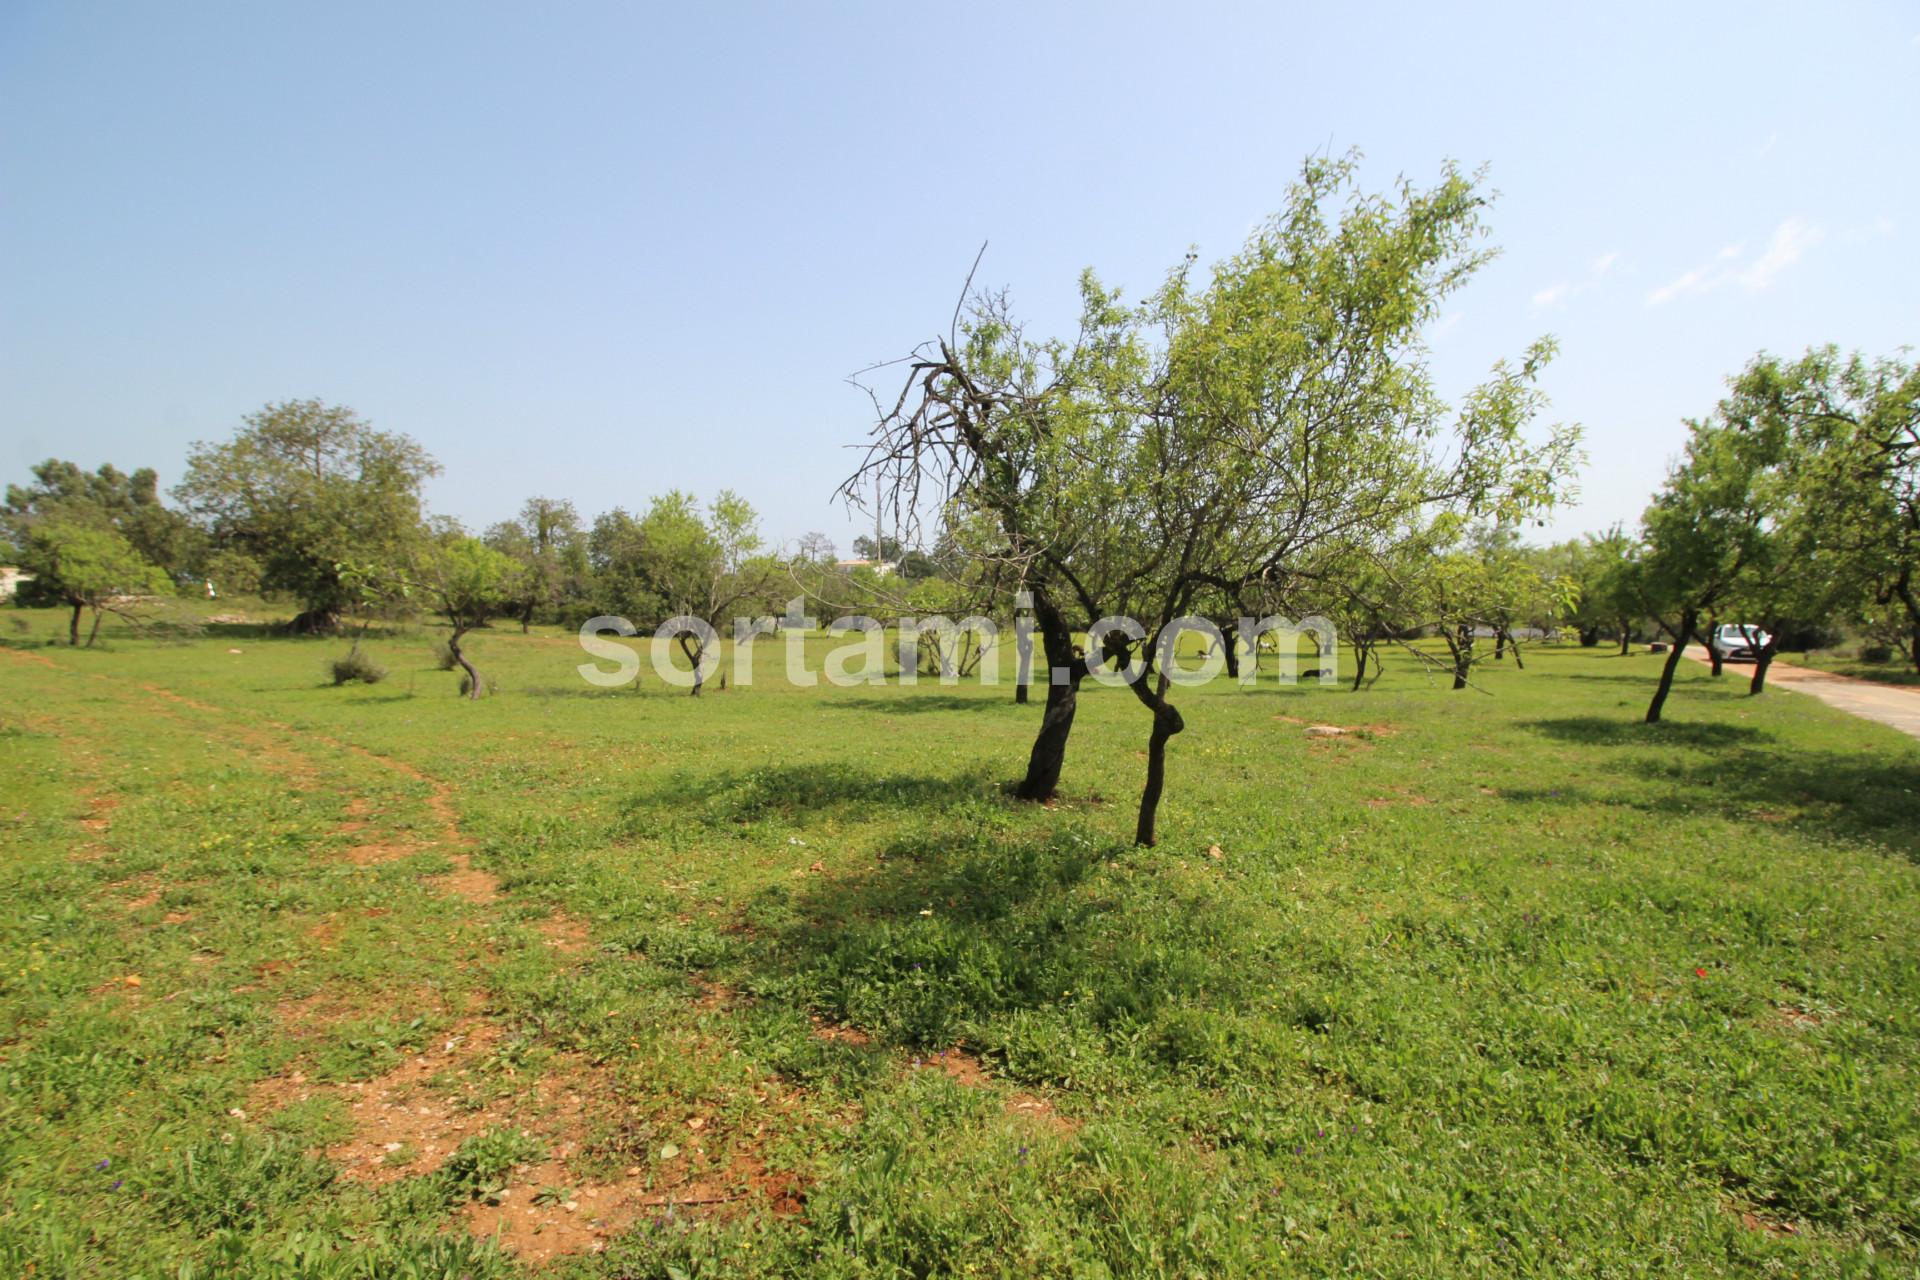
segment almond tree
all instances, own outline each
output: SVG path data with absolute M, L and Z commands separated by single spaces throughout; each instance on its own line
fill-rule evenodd
M 691 696 L 701 696 L 707 678 L 712 637 L 719 635 L 736 612 L 760 612 L 786 569 L 777 558 L 763 553 L 756 512 L 742 497 L 724 489 L 703 513 L 694 497 L 675 490 L 657 499 L 637 525 L 639 573 L 674 621 L 697 620 L 704 628 L 678 627 L 675 638 L 693 670 Z
M 33 576 L 27 597 L 56 601 L 70 608 L 69 643 L 78 647 L 83 609 L 93 613 L 85 646 L 93 646 L 105 612 L 138 622 L 131 608 L 134 598 L 170 592 L 171 586 L 162 570 L 145 559 L 123 535 L 109 525 L 56 516 L 35 521 L 26 527 L 19 549 L 21 566 Z
M 451 631 L 447 642 L 450 655 L 465 674 L 465 693 L 469 699 L 478 700 L 484 693 L 483 678 L 463 648 L 462 640 L 468 633 L 504 611 L 517 592 L 515 579 L 521 570 L 512 559 L 476 538 L 454 534 L 437 543 L 426 555 L 421 585 L 433 608 L 448 621 Z
M 1702 633 L 1702 622 L 1731 602 L 1756 565 L 1762 564 L 1779 491 L 1766 481 L 1768 472 L 1779 464 L 1782 441 L 1777 436 L 1742 432 L 1728 425 L 1723 407 L 1710 418 L 1690 421 L 1688 445 L 1641 520 L 1646 549 L 1635 570 L 1644 610 L 1671 639 L 1671 646 L 1645 717 L 1646 723 L 1658 723 L 1686 645 L 1697 639 L 1710 645 L 1712 636 Z
M 1135 841 L 1153 845 L 1169 740 L 1183 730 L 1169 657 L 1196 606 L 1244 603 L 1279 583 L 1316 578 L 1355 546 L 1371 545 L 1424 510 L 1517 514 L 1550 500 L 1573 455 L 1572 434 L 1560 430 L 1536 447 L 1523 437 L 1540 403 L 1533 381 L 1552 348 L 1538 343 L 1516 367 L 1502 366 L 1451 415 L 1431 385 L 1421 334 L 1444 300 L 1485 260 L 1476 181 L 1449 168 L 1430 190 L 1403 183 L 1387 197 L 1359 193 L 1353 159 L 1309 161 L 1284 210 L 1199 283 L 1190 257 L 1137 307 L 1083 275 L 1080 330 L 1072 340 L 1029 341 L 1001 294 L 977 299 L 967 325 L 915 351 L 897 397 L 875 401 L 879 419 L 868 460 L 843 491 L 856 502 L 877 484 L 900 524 L 931 504 L 989 518 L 1001 538 L 994 554 L 1011 565 L 1030 591 L 1049 673 L 1047 703 L 1018 795 L 1041 800 L 1056 790 L 1082 679 L 1118 672 L 1152 719 Z M 1100 634 L 1099 620 L 1120 614 L 1138 620 L 1138 631 Z M 1089 633 L 1084 661 L 1073 649 L 1078 632 Z
M 1843 610 L 1862 613 L 1877 609 L 1905 618 L 1908 657 L 1920 670 L 1920 366 L 1902 359 L 1871 360 L 1857 353 L 1844 357 L 1830 346 L 1810 350 L 1796 362 L 1759 355 L 1733 383 L 1725 414 L 1736 429 L 1791 442 L 1782 453 L 1787 504 L 1797 523 L 1790 545 L 1781 549 L 1778 582 L 1794 589 L 1793 607 L 1809 618 Z

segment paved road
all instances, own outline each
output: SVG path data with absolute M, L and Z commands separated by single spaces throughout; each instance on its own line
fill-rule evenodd
M 1806 693 L 1850 713 L 1888 725 L 1920 739 L 1920 688 L 1889 685 L 1795 666 L 1776 660 L 1769 668 L 1767 685 Z M 1748 680 L 1752 670 L 1751 664 L 1730 664 L 1725 667 L 1727 679 Z M 1690 645 L 1685 655 L 1706 665 L 1708 659 L 1704 648 Z

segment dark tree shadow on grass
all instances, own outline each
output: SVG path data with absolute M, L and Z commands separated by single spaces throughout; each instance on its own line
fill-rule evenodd
M 900 696 L 889 698 L 843 695 L 822 700 L 819 705 L 823 710 L 850 711 L 884 714 L 918 714 L 934 712 L 973 712 L 1008 711 L 1026 714 L 1038 706 L 1038 700 L 1026 707 L 1014 703 L 1010 694 L 1004 697 L 994 696 L 966 697 L 953 694 L 904 691 Z
M 1022 840 L 974 833 L 950 838 L 908 838 L 890 844 L 867 866 L 764 891 L 746 909 L 753 936 L 748 957 L 757 979 L 799 998 L 826 1020 L 856 1027 L 887 1044 L 932 1049 L 950 1046 L 988 1019 L 1057 1002 L 1063 991 L 1094 987 L 1144 1000 L 1153 998 L 1147 987 L 1131 993 L 1105 970 L 1120 932 L 1131 946 L 1140 931 L 1114 929 L 1099 903 L 1078 890 L 1097 866 L 1123 851 L 1062 832 Z
M 1585 745 L 1620 746 L 1662 746 L 1695 749 L 1739 746 L 1772 740 L 1772 735 L 1754 727 L 1711 722 L 1667 721 L 1650 725 L 1640 720 L 1605 716 L 1580 716 L 1522 722 L 1522 727 L 1557 740 Z
M 1048 817 L 1005 797 L 987 774 L 873 776 L 847 766 L 809 764 L 674 780 L 634 803 L 656 815 L 663 804 L 692 806 L 721 824 L 779 813 L 830 815 L 835 823 L 888 822 L 885 834 L 850 851 L 844 842 L 819 842 L 790 859 L 797 864 L 755 893 L 719 932 L 726 940 L 714 974 L 748 995 L 755 1035 L 777 1050 L 782 1071 L 834 1073 L 846 1066 L 847 1037 L 794 1023 L 805 1014 L 855 1030 L 881 1048 L 935 1051 L 963 1041 L 997 1072 L 1032 1081 L 1068 1079 L 1075 1067 L 1021 1036 L 1062 1036 L 1070 1023 L 1087 1035 L 1125 1034 L 1141 1041 L 1134 1048 L 1177 1067 L 1184 1049 L 1160 1039 L 1159 1022 L 1204 1005 L 1249 998 L 1261 935 L 1240 903 L 1210 899 L 1205 910 L 1174 909 L 1184 882 L 1176 871 L 1166 886 L 1121 838 L 1088 821 Z M 1136 858 L 1131 875 L 1107 874 Z
M 1593 746 L 1656 748 L 1654 753 L 1623 753 L 1610 766 L 1652 785 L 1629 797 L 1612 799 L 1646 811 L 1679 815 L 1715 811 L 1737 822 L 1777 820 L 1824 837 L 1876 843 L 1920 862 L 1920 760 L 1901 754 L 1804 750 L 1752 726 L 1689 722 L 1644 723 L 1601 716 L 1532 721 L 1523 726 L 1560 741 Z M 1513 801 L 1604 802 L 1571 789 L 1537 788 L 1501 793 Z M 1779 819 L 1757 819 L 1758 814 L 1787 810 Z
M 1635 767 L 1647 776 L 1666 783 L 1670 789 L 1651 806 L 1680 815 L 1701 809 L 1716 809 L 1737 820 L 1753 821 L 1757 813 L 1786 808 L 1798 811 L 1784 820 L 1793 827 L 1848 840 L 1874 842 L 1920 863 L 1920 761 L 1771 749 L 1734 752 L 1719 760 L 1687 759 L 1637 763 Z
M 910 813 L 940 813 L 969 802 L 1000 801 L 1009 784 L 992 778 L 985 770 L 978 769 L 950 775 L 876 773 L 845 764 L 824 763 L 771 766 L 712 774 L 672 775 L 629 803 L 629 811 L 641 816 L 664 808 L 701 814 L 711 821 L 751 822 L 777 816 L 789 818 L 829 814 L 842 818 L 897 816 Z

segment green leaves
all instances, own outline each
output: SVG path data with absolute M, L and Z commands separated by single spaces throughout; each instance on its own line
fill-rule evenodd
M 186 477 L 175 493 L 203 523 L 219 549 L 241 552 L 259 565 L 262 588 L 292 592 L 313 611 L 330 613 L 368 602 L 354 583 L 343 581 L 338 567 L 351 562 L 374 569 L 362 582 L 399 578 L 422 535 L 421 482 L 439 471 L 438 464 L 408 436 L 376 430 L 347 407 L 302 400 L 270 404 L 247 419 L 231 441 L 218 445 L 197 444 L 190 452 Z
M 56 595 L 67 603 L 97 608 L 116 596 L 166 593 L 172 588 L 163 572 L 141 556 L 127 539 L 111 527 L 86 524 L 67 518 L 55 518 L 35 523 L 28 529 L 21 552 L 22 567 L 34 574 L 38 590 Z

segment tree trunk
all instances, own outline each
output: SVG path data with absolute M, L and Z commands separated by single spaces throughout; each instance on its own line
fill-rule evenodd
M 331 607 L 319 607 L 306 610 L 295 616 L 286 626 L 290 633 L 300 635 L 331 635 L 336 633 L 340 625 L 340 613 Z
M 535 608 L 535 602 L 529 599 L 524 605 L 519 618 L 522 627 L 523 635 L 528 634 L 530 630 L 530 621 Z
M 1495 641 L 1496 645 L 1493 660 L 1499 661 L 1504 660 L 1507 643 L 1507 631 L 1503 628 L 1496 628 L 1495 633 Z
M 1712 641 L 1718 630 L 1717 614 L 1709 617 L 1704 644 L 1707 650 L 1711 677 L 1718 678 L 1723 675 L 1724 659 L 1722 653 Z
M 83 607 L 83 603 L 75 602 L 72 606 L 69 628 L 69 635 L 70 647 L 78 647 L 80 643 L 79 631 Z
M 1016 676 L 1015 699 L 1017 704 L 1024 705 L 1028 703 L 1032 669 L 1033 645 L 1031 629 L 1016 627 Z
M 1778 645 L 1777 632 L 1756 653 L 1754 671 L 1750 680 L 1749 696 L 1756 696 L 1765 691 L 1767 673 L 1774 658 Z
M 1354 675 L 1351 691 L 1358 692 L 1362 686 L 1362 682 L 1371 653 L 1371 647 L 1355 642 L 1354 647 L 1356 669 Z
M 1631 636 L 1631 628 L 1623 619 L 1619 631 L 1619 656 L 1627 656 L 1630 650 Z
M 690 642 L 692 633 L 683 631 L 678 638 L 680 646 L 690 662 L 694 678 L 690 696 L 697 697 L 702 693 L 703 677 L 701 668 L 705 644 L 701 644 L 696 648 Z
M 1449 639 L 1449 646 L 1454 659 L 1453 690 L 1460 690 L 1467 687 L 1474 638 L 1470 626 L 1463 625 L 1458 628 L 1454 638 Z
M 1588 627 L 1579 629 L 1579 642 L 1581 646 L 1587 648 L 1596 647 L 1599 641 L 1600 632 L 1598 627 Z
M 1224 650 L 1225 668 L 1228 677 L 1238 680 L 1240 674 L 1240 665 L 1238 647 L 1237 624 L 1231 622 L 1222 627 L 1221 640 Z
M 91 648 L 93 646 L 102 622 L 103 614 L 102 610 L 96 606 L 93 611 L 92 623 L 85 646 Z
M 1145 673 L 1132 685 L 1137 695 L 1154 714 L 1148 749 L 1148 768 L 1137 819 L 1135 844 L 1141 847 L 1153 847 L 1157 841 L 1157 808 L 1164 790 L 1166 746 L 1169 740 L 1184 729 L 1184 723 L 1178 711 L 1164 699 L 1168 680 L 1164 672 L 1159 674 L 1152 694 L 1145 690 Z
M 1677 667 L 1683 655 L 1685 643 L 1694 631 L 1698 617 L 1692 609 L 1683 611 L 1680 625 L 1675 634 L 1675 640 L 1667 655 L 1656 690 L 1645 716 L 1645 723 L 1659 723 L 1664 703 L 1671 689 Z
M 1517 670 L 1524 670 L 1524 664 L 1520 643 L 1509 635 L 1508 645 Z
M 482 682 L 480 674 L 463 653 L 459 642 L 465 629 L 455 629 L 448 642 L 449 652 L 459 667 L 465 672 L 468 682 L 467 697 L 471 700 L 479 700 L 482 695 Z
M 1016 793 L 1020 799 L 1043 801 L 1055 795 L 1076 710 L 1077 690 L 1086 670 L 1074 653 L 1071 630 L 1044 591 L 1034 589 L 1035 613 L 1048 666 L 1047 695 L 1041 726 L 1031 750 L 1026 774 Z

